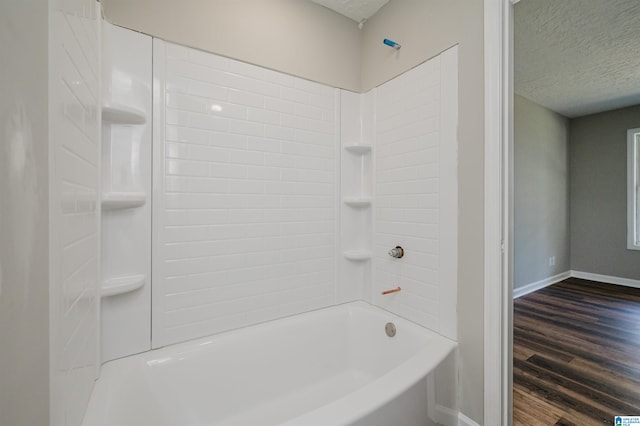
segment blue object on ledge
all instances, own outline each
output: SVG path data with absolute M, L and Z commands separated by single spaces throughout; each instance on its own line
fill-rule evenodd
M 389 39 L 386 39 L 386 37 L 383 41 L 384 44 L 398 50 L 401 48 L 401 45 Z

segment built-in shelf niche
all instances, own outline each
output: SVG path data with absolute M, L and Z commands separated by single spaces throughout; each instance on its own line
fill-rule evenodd
M 128 293 L 134 291 L 143 287 L 146 281 L 145 275 L 139 274 L 135 275 L 116 277 L 103 281 L 101 291 L 101 297 L 109 297 Z
M 109 103 L 102 106 L 102 116 L 103 126 L 139 126 L 144 125 L 147 121 L 147 116 L 145 111 L 132 106 L 116 103 Z M 146 203 L 147 195 L 143 192 L 137 191 L 132 189 L 123 191 L 108 191 L 103 193 L 102 200 L 102 210 L 111 210 L 128 209 L 142 206 Z M 130 144 L 138 142 L 134 140 L 120 140 L 119 143 Z M 109 143 L 114 143 L 114 140 L 110 138 Z M 112 133 L 108 132 L 104 135 L 109 135 Z M 108 185 L 111 182 L 104 182 Z M 136 167 L 135 163 L 132 167 Z
M 350 194 L 348 193 L 343 197 L 343 201 L 346 205 L 359 208 L 371 205 L 372 197 L 368 194 L 370 191 L 370 184 L 365 176 L 366 170 L 370 170 L 371 164 L 371 159 L 372 145 L 367 143 L 348 143 L 343 146 L 349 158 L 345 163 L 352 165 L 344 172 L 353 176 L 355 180 L 354 184 L 359 189 Z M 356 189 L 352 187 L 351 191 Z

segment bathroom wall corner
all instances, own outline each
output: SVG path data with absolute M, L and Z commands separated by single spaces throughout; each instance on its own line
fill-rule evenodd
M 149 350 L 151 346 L 151 289 L 152 157 L 152 39 L 148 36 L 104 22 L 102 30 L 104 59 L 103 64 L 102 138 L 101 231 L 101 340 L 102 344 L 101 353 L 102 362 Z
M 369 300 L 372 271 L 371 253 L 372 247 L 372 208 L 373 203 L 372 188 L 372 160 L 373 140 L 366 138 L 373 133 L 366 127 L 372 121 L 366 114 L 371 112 L 371 108 L 365 109 L 365 95 L 341 90 L 340 107 L 340 184 L 339 215 L 340 231 L 339 236 L 340 246 L 339 255 L 338 301 L 343 302 L 358 300 Z

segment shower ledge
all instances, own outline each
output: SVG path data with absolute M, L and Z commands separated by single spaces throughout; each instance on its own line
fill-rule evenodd
M 357 154 L 364 154 L 369 152 L 372 150 L 372 146 L 368 144 L 350 144 L 344 146 L 344 149 L 350 152 Z
M 369 250 L 355 249 L 353 250 L 348 250 L 344 252 L 343 253 L 344 258 L 348 260 L 355 261 L 360 261 L 369 260 L 371 257 L 371 253 Z
M 146 203 L 146 194 L 141 192 L 108 192 L 103 194 L 102 201 L 102 210 L 113 210 L 133 208 L 140 207 Z
M 113 278 L 103 281 L 101 292 L 101 297 L 108 297 L 128 293 L 143 287 L 145 283 L 146 279 L 145 275 L 139 274 L 141 275 L 130 275 Z
M 146 116 L 145 112 L 139 109 L 119 104 L 110 104 L 102 106 L 102 121 L 114 124 L 131 124 L 135 125 L 144 124 L 146 121 Z
M 372 198 L 370 197 L 344 197 L 343 200 L 344 204 L 345 204 L 352 207 L 366 207 L 370 206 L 372 202 Z

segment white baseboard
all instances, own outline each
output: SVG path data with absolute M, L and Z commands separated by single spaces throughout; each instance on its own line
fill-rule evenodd
M 458 418 L 459 412 L 455 410 L 443 406 L 439 404 L 435 404 L 434 412 L 430 411 L 430 413 L 433 413 L 433 417 L 431 417 L 431 420 L 440 425 L 449 426 L 459 426 L 459 422 Z
M 479 424 L 474 421 L 463 414 L 459 412 L 458 419 L 458 425 L 461 426 L 480 426 Z
M 566 271 L 561 273 L 533 283 L 531 283 L 513 290 L 513 297 L 514 299 L 541 289 L 548 286 L 559 282 L 571 277 L 573 271 Z
M 636 288 L 640 288 L 640 280 L 610 276 L 571 270 L 556 275 L 524 286 L 517 289 L 514 289 L 513 294 L 514 299 L 541 289 L 571 277 L 595 281 L 611 284 L 619 285 Z
M 571 277 L 595 281 L 612 284 L 620 285 L 629 287 L 640 288 L 640 280 L 631 279 L 597 274 L 578 271 L 571 270 Z
M 468 417 L 461 413 L 456 410 L 449 409 L 440 405 L 436 405 L 435 410 L 435 416 L 430 419 L 440 425 L 451 426 L 480 426 L 480 425 Z

